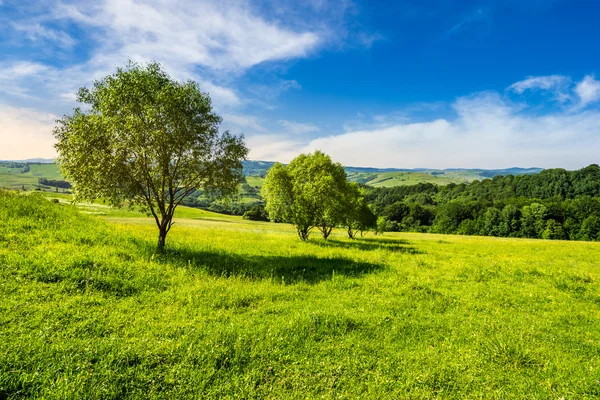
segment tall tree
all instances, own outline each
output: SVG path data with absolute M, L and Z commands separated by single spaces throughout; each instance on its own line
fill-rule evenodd
M 344 213 L 344 197 L 347 186 L 345 171 L 341 164 L 332 162 L 331 158 L 320 151 L 310 154 L 302 154 L 297 157 L 287 166 L 277 164 L 271 168 L 266 177 L 262 190 L 262 195 L 266 203 L 266 208 L 271 220 L 293 223 L 297 229 L 299 237 L 303 240 L 307 239 L 311 230 L 316 226 L 327 240 L 334 226 L 342 222 Z
M 175 209 L 196 188 L 226 196 L 236 191 L 241 177 L 241 162 L 247 155 L 247 149 L 242 136 L 235 136 L 228 132 L 220 133 L 218 129 L 221 119 L 212 109 L 210 97 L 193 81 L 179 82 L 173 80 L 156 62 L 144 65 L 131 62 L 124 68 L 119 68 L 115 73 L 95 82 L 92 88 L 80 88 L 77 101 L 86 105 L 86 109 L 76 108 L 73 113 L 58 120 L 54 132 L 61 170 L 74 185 L 75 199 L 105 199 L 111 204 L 117 206 L 125 202 L 141 208 L 153 216 L 159 230 L 158 249 L 164 249 L 166 237 L 172 226 Z

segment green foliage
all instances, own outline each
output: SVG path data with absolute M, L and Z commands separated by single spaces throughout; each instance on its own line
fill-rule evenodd
M 377 218 L 376 224 L 376 228 L 375 233 L 380 235 L 384 233 L 386 231 L 391 229 L 388 229 L 388 222 L 389 222 L 386 217 L 381 217 L 381 216 Z
M 566 239 L 577 240 L 599 240 L 595 221 L 600 217 L 600 186 L 596 180 L 600 178 L 600 168 L 595 164 L 578 171 L 546 170 L 537 175 L 499 176 L 467 184 L 440 186 L 425 184 L 385 189 L 371 189 L 366 196 L 367 200 L 378 215 L 385 216 L 389 221 L 387 230 L 395 230 L 512 237 Z M 407 209 L 419 205 L 418 211 Z
M 593 215 L 584 219 L 581 225 L 578 237 L 580 240 L 584 240 L 591 241 L 600 240 L 600 217 Z
M 221 118 L 213 112 L 209 96 L 203 93 L 195 82 L 175 82 L 156 62 L 144 66 L 130 62 L 127 67 L 94 83 L 93 89 L 81 88 L 77 100 L 87 106 L 85 110 L 76 107 L 73 114 L 60 119 L 54 131 L 61 169 L 67 178 L 74 183 L 76 200 L 106 199 L 111 205 L 120 205 L 125 202 L 142 208 L 153 216 L 159 229 L 158 248 L 164 247 L 165 238 L 172 225 L 172 218 L 176 208 L 193 190 L 199 188 L 225 195 L 236 191 L 241 177 L 241 160 L 248 154 L 242 138 L 226 133 L 219 134 L 218 128 Z
M 333 163 L 330 157 L 319 151 L 311 154 L 302 154 L 297 157 L 287 166 L 277 163 L 272 167 L 267 175 L 262 188 L 262 195 L 266 203 L 266 209 L 271 220 L 291 223 L 296 226 L 299 237 L 303 240 L 307 240 L 311 229 L 316 226 L 326 239 L 334 227 L 343 221 L 346 212 L 344 199 L 348 196 L 348 185 L 343 167 L 338 163 Z
M 129 211 L 95 205 L 95 210 L 106 209 L 106 218 L 84 215 L 93 209 L 88 205 L 54 204 L 28 191 L 24 193 L 0 193 L 0 398 L 91 399 L 356 398 L 430 398 L 463 399 L 479 398 L 596 399 L 600 395 L 599 330 L 599 243 L 541 241 L 396 233 L 374 238 L 349 240 L 344 230 L 335 230 L 327 242 L 317 237 L 300 243 L 285 224 L 265 224 L 179 206 L 177 228 L 170 235 L 170 250 L 161 254 L 154 253 L 154 221 Z
M 345 190 L 343 202 L 344 204 L 342 216 L 343 224 L 347 229 L 349 238 L 354 239 L 357 233 L 360 233 L 362 237 L 366 231 L 376 228 L 377 218 L 368 205 L 357 183 L 348 183 Z
M 542 234 L 542 238 L 544 239 L 557 240 L 561 240 L 565 239 L 565 234 L 563 229 L 561 225 L 554 220 L 552 218 L 546 222 L 546 226 Z
M 269 221 L 268 214 L 265 209 L 264 206 L 260 205 L 255 205 L 248 210 L 244 212 L 243 217 L 243 219 L 247 220 L 258 221 Z

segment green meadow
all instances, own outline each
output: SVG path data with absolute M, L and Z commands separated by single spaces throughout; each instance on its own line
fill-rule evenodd
M 29 168 L 29 171 L 25 171 L 24 167 L 18 168 L 11 168 L 5 163 L 0 163 L 0 188 L 16 189 L 18 190 L 24 188 L 27 190 L 35 190 L 38 186 L 38 179 L 42 178 L 59 180 L 64 178 L 62 178 L 56 164 L 27 164 Z
M 414 172 L 404 172 L 398 171 L 369 173 L 365 172 L 348 172 L 348 179 L 375 187 L 389 187 L 411 185 L 422 183 L 432 183 L 440 185 L 446 185 L 450 183 L 459 183 L 470 182 L 477 179 L 483 179 L 480 170 L 458 170 L 452 171 Z M 8 168 L 6 163 L 0 163 L 0 188 L 21 189 L 24 185 L 27 190 L 35 190 L 38 186 L 38 178 L 44 178 L 54 180 L 63 180 L 57 165 L 52 163 L 44 164 L 35 164 L 29 163 L 30 171 L 24 173 L 22 168 Z M 264 177 L 247 175 L 245 178 L 248 185 L 260 191 L 264 181 Z M 241 191 L 242 201 L 251 202 L 257 200 L 244 197 L 245 193 Z M 47 191 L 54 191 L 55 188 L 43 188 Z M 265 172 L 269 170 L 265 168 Z
M 366 173 L 360 172 L 354 172 L 348 173 L 348 180 L 359 182 L 372 187 L 390 187 L 414 185 L 421 183 L 431 183 L 439 185 L 446 185 L 452 183 L 460 183 L 469 182 L 481 178 L 478 174 L 470 171 L 450 172 L 445 172 L 439 175 L 423 172 L 405 172 L 393 171 L 391 172 Z
M 152 220 L 134 211 L 112 209 L 101 204 L 70 205 L 62 195 L 50 200 L 39 194 L 12 194 L 0 191 L 0 399 L 44 398 L 55 399 L 337 398 L 596 399 L 600 398 L 600 243 L 510 239 L 407 233 L 392 233 L 349 240 L 340 229 L 326 242 L 314 234 L 305 244 L 290 225 L 258 222 L 182 207 L 167 241 L 167 253 L 155 253 L 156 229 Z

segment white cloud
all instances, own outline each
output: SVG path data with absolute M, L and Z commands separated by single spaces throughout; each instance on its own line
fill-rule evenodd
M 571 82 L 570 78 L 564 76 L 558 75 L 552 75 L 548 76 L 541 76 L 533 77 L 531 76 L 524 80 L 512 84 L 509 88 L 519 94 L 521 94 L 528 90 L 554 90 L 570 83 Z
M 298 135 L 299 134 L 304 134 L 319 131 L 320 128 L 313 124 L 305 123 L 301 123 L 293 121 L 284 120 L 280 120 L 279 123 L 287 132 Z
M 506 88 L 518 94 L 523 94 L 527 91 L 534 91 L 538 90 L 553 93 L 557 101 L 568 104 L 571 110 L 579 110 L 586 107 L 591 104 L 600 100 L 600 81 L 596 80 L 593 75 L 587 75 L 573 86 L 573 80 L 569 77 L 558 75 L 551 75 L 547 76 L 528 77 L 527 79 L 517 82 Z
M 26 37 L 30 40 L 42 42 L 39 46 L 71 47 L 76 45 L 74 38 L 58 28 L 68 23 L 76 24 L 85 34 L 85 45 L 93 51 L 87 61 L 59 67 L 55 60 L 47 64 L 17 62 L 10 65 L 0 64 L 0 92 L 13 96 L 34 97 L 48 101 L 56 100 L 64 102 L 73 98 L 64 93 L 74 93 L 80 86 L 89 86 L 94 80 L 113 72 L 116 66 L 122 65 L 129 59 L 142 62 L 159 61 L 172 76 L 179 80 L 190 79 L 198 81 L 203 89 L 209 92 L 217 108 L 238 107 L 246 103 L 230 85 L 233 77 L 258 64 L 304 57 L 321 45 L 319 34 L 308 29 L 293 29 L 277 20 L 268 20 L 261 16 L 245 0 L 206 0 L 202 1 L 184 0 L 175 6 L 168 0 L 151 0 L 143 2 L 132 0 L 102 0 L 95 3 L 51 0 L 37 6 L 38 14 L 10 24 L 16 38 Z M 279 91 L 299 86 L 296 81 L 282 81 Z
M 592 103 L 600 100 L 600 81 L 596 80 L 592 75 L 587 75 L 582 81 L 578 82 L 575 88 L 575 92 L 579 98 L 579 102 L 578 106 L 582 108 Z
M 264 132 L 267 130 L 262 126 L 261 126 L 257 117 L 253 116 L 238 115 L 228 114 L 222 114 L 223 122 L 223 126 L 227 127 L 230 125 L 240 128 L 245 129 L 249 129 L 255 132 Z
M 76 42 L 70 35 L 63 31 L 48 28 L 38 23 L 14 23 L 13 28 L 17 31 L 23 33 L 30 41 L 47 41 L 57 45 L 60 47 L 68 49 L 74 46 Z
M 276 161 L 283 162 L 288 162 L 299 154 L 301 150 L 306 146 L 306 142 L 297 140 L 286 135 L 278 135 L 266 134 L 264 135 L 254 135 L 247 137 L 247 143 L 250 150 L 248 158 L 252 160 Z
M 453 119 L 432 119 L 420 123 L 403 122 L 382 126 L 375 123 L 372 128 L 365 128 L 303 142 L 291 140 L 289 136 L 271 137 L 269 141 L 256 141 L 256 145 L 266 149 L 273 159 L 288 161 L 299 153 L 321 150 L 331 155 L 333 159 L 345 165 L 358 166 L 415 168 L 423 167 L 436 168 L 464 167 L 469 168 L 502 168 L 515 166 L 562 167 L 576 169 L 598 161 L 598 149 L 600 145 L 600 110 L 593 110 L 574 112 L 570 110 L 550 112 L 544 115 L 535 115 L 524 110 L 522 104 L 515 104 L 495 92 L 484 92 L 457 99 L 453 105 L 457 117 Z M 258 155 L 264 150 L 252 149 Z
M 103 46 L 126 56 L 142 59 L 168 60 L 172 63 L 199 65 L 218 70 L 229 70 L 244 69 L 267 61 L 282 60 L 305 56 L 320 43 L 317 33 L 306 31 L 295 31 L 263 19 L 255 14 L 247 3 L 240 1 L 181 1 L 175 6 L 168 0 L 151 0 L 143 2 L 131 0 L 103 0 L 95 6 L 83 5 L 76 3 L 61 6 L 55 14 L 59 18 L 67 18 L 89 27 L 96 27 L 103 36 L 101 40 Z
M 539 90 L 553 93 L 557 101 L 564 103 L 571 100 L 572 98 L 568 91 L 572 81 L 569 77 L 558 75 L 551 75 L 547 76 L 536 76 L 538 77 L 531 76 L 524 80 L 514 83 L 506 89 L 513 91 L 518 94 L 522 94 L 527 91 L 534 91 Z
M 53 147 L 54 139 L 52 132 L 56 116 L 52 114 L 38 112 L 30 109 L 13 107 L 0 104 L 0 159 L 9 160 L 14 160 L 25 159 L 34 157 L 55 158 L 55 152 Z

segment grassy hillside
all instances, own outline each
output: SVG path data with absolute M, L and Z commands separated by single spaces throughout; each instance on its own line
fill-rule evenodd
M 84 204 L 81 211 L 67 204 L 55 204 L 38 196 L 0 193 L 0 347 L 0 398 L 64 399 L 170 398 L 562 398 L 595 399 L 600 396 L 600 262 L 600 244 L 415 234 L 392 234 L 349 241 L 339 231 L 328 242 L 315 238 L 303 244 L 289 225 L 251 222 L 183 207 L 167 241 L 170 251 L 164 255 L 154 254 L 155 226 L 137 213 Z
M 391 187 L 417 184 L 422 183 L 432 183 L 440 185 L 446 185 L 450 183 L 461 183 L 488 178 L 500 174 L 508 174 L 537 173 L 541 169 L 522 169 L 492 170 L 470 169 L 438 170 L 385 170 L 366 168 L 347 167 L 346 170 L 350 181 L 357 182 L 375 187 Z M 31 170 L 23 174 L 23 168 L 7 168 L 6 164 L 0 163 L 0 188 L 21 189 L 23 184 L 27 190 L 33 190 L 39 187 L 37 178 L 43 178 L 57 180 L 63 179 L 60 174 L 58 167 L 54 164 L 30 164 Z M 248 185 L 259 190 L 269 169 L 273 164 L 272 162 L 254 161 L 245 161 L 244 166 L 244 172 Z M 241 201 L 251 203 L 257 199 L 250 196 L 242 190 L 241 195 Z M 52 191 L 56 188 L 42 187 L 46 191 Z
M 420 172 L 399 172 L 396 171 L 392 172 L 367 173 L 361 172 L 356 173 L 352 172 L 348 173 L 348 180 L 375 187 L 390 187 L 410 185 L 421 183 L 432 183 L 440 185 L 445 185 L 451 183 L 460 183 L 470 181 L 476 179 L 475 177 L 468 178 L 453 175 L 449 176 L 442 174 L 439 175 L 430 173 Z
M 11 168 L 7 163 L 0 163 L 0 188 L 18 189 L 22 189 L 24 185 L 26 190 L 35 190 L 38 186 L 38 178 L 42 178 L 58 180 L 62 179 L 58 167 L 54 164 L 27 164 L 29 170 L 27 172 L 25 167 L 15 168 Z M 49 188 L 45 190 L 51 190 Z

